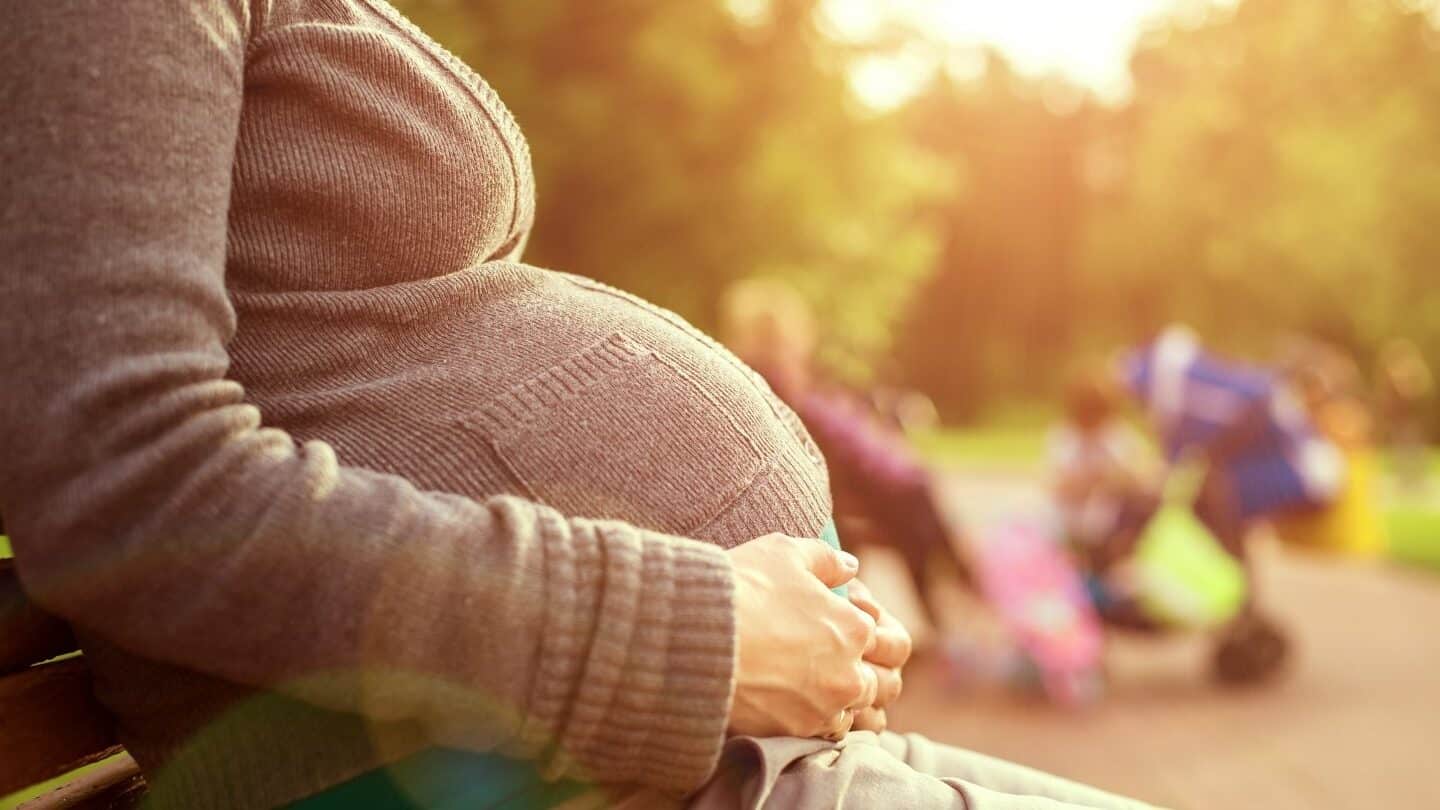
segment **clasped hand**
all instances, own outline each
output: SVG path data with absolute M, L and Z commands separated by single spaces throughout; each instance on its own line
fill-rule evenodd
M 901 670 L 911 651 L 911 638 L 902 625 L 876 602 L 866 587 L 856 579 L 859 564 L 854 556 L 818 542 L 775 534 L 759 538 L 729 551 L 735 569 L 738 652 L 735 693 L 728 725 L 731 734 L 759 736 L 789 736 L 841 738 L 852 729 L 883 731 L 887 708 L 902 690 Z M 848 584 L 848 601 L 829 589 Z

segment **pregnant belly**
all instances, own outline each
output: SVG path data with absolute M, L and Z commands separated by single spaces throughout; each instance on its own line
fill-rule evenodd
M 766 425 L 747 418 L 759 410 L 733 407 L 719 398 L 713 378 L 707 388 L 675 358 L 617 331 L 490 399 L 463 420 L 464 427 L 486 443 L 527 496 L 577 515 L 623 518 L 641 525 L 675 533 L 695 533 L 707 527 L 768 472 L 778 450 Z
M 423 296 L 410 289 L 395 292 L 410 301 L 438 302 L 395 323 L 356 311 L 351 317 L 307 323 L 304 350 L 324 356 L 310 368 L 274 373 L 274 355 L 290 356 L 276 334 L 261 334 L 265 318 L 251 318 L 246 351 L 237 353 L 236 371 L 270 423 L 287 428 L 299 438 L 324 440 L 334 445 L 342 462 L 401 475 L 423 488 L 480 498 L 510 493 L 552 506 L 569 516 L 620 519 L 647 528 L 731 545 L 773 531 L 816 537 L 829 516 L 828 483 L 817 452 L 792 415 L 747 368 L 672 314 L 591 282 L 516 265 L 506 265 L 474 286 L 436 280 Z M 405 310 L 393 301 L 385 312 Z

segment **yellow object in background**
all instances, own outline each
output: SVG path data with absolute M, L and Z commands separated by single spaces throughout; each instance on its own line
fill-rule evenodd
M 1378 557 L 1386 552 L 1388 543 L 1377 491 L 1380 474 L 1380 454 L 1370 447 L 1351 447 L 1343 450 L 1347 466 L 1346 484 L 1331 506 L 1315 511 L 1279 517 L 1273 523 L 1274 529 L 1283 541 L 1299 546 L 1363 557 Z

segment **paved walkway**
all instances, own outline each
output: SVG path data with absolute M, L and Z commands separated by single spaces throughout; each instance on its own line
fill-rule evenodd
M 1372 808 L 1440 808 L 1440 576 L 1305 555 L 1275 547 L 1262 547 L 1258 558 L 1263 604 L 1289 628 L 1297 650 L 1289 672 L 1270 685 L 1236 691 L 1216 687 L 1205 679 L 1208 641 L 1197 637 L 1160 640 L 1118 639 L 1110 646 L 1108 695 L 1099 706 L 1075 714 L 1000 690 L 961 690 L 943 685 L 935 662 L 921 660 L 907 678 L 907 690 L 893 714 L 895 727 L 1012 759 L 1170 807 L 1368 810 Z M 1033 505 L 1036 494 L 1024 476 L 958 480 L 956 494 L 972 516 Z M 977 608 L 957 602 L 957 613 Z

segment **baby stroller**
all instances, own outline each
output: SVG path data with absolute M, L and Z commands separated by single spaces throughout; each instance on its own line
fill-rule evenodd
M 1276 374 L 1204 353 L 1191 332 L 1172 328 L 1154 342 L 1129 354 L 1120 365 L 1123 384 L 1148 413 L 1172 472 L 1172 484 L 1139 531 L 1116 542 L 1137 560 L 1143 598 L 1096 601 L 1103 617 L 1112 626 L 1154 631 L 1176 626 L 1220 627 L 1213 662 L 1213 674 L 1223 683 L 1254 682 L 1278 670 L 1288 655 L 1288 643 L 1276 624 L 1260 610 L 1246 540 L 1254 522 L 1283 512 L 1324 504 L 1334 497 L 1344 483 L 1345 467 L 1340 452 L 1314 430 L 1302 406 Z

